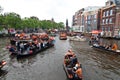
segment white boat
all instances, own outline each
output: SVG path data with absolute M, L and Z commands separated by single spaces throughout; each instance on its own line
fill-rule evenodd
M 86 41 L 86 38 L 84 37 L 75 36 L 71 37 L 68 37 L 70 41 Z

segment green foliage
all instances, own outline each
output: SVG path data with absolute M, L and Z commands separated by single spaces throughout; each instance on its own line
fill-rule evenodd
M 7 27 L 15 28 L 16 29 L 20 27 L 21 25 L 21 19 L 20 15 L 12 12 L 13 13 L 5 13 L 4 16 L 4 22 Z
M 1 25 L 0 27 L 0 31 L 3 29 Z
M 38 20 L 40 19 L 34 16 L 30 17 L 31 18 L 26 17 L 23 19 L 21 19 L 20 15 L 16 13 L 12 12 L 10 13 L 5 13 L 3 16 L 1 13 L 0 18 L 0 25 L 3 25 L 7 27 L 8 28 L 22 29 L 29 28 L 35 28 L 50 29 L 56 29 L 63 28 L 64 27 L 64 23 L 63 22 L 57 23 L 53 21 L 49 20 Z
M 62 22 L 60 22 L 56 25 L 58 25 L 58 29 L 63 28 L 64 28 L 64 23 Z
M 0 18 L 0 25 L 3 25 L 4 23 L 4 17 L 1 13 Z

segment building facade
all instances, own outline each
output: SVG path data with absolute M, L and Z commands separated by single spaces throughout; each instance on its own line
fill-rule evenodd
M 109 0 L 107 1 L 105 6 L 101 8 L 101 18 L 100 29 L 102 30 L 103 34 L 102 36 L 107 37 L 113 37 L 117 35 L 118 35 L 118 28 L 116 26 L 116 16 L 117 12 L 116 8 L 117 8 L 116 0 Z
M 77 11 L 73 17 L 73 25 L 72 26 L 75 31 L 80 32 L 91 32 L 92 29 L 97 29 L 98 25 L 97 27 L 98 22 L 97 24 L 98 20 L 97 21 L 98 13 L 98 9 L 101 7 L 95 6 L 88 6 L 88 7 L 80 9 L 81 10 Z
M 84 20 L 85 20 L 84 26 L 85 28 L 85 32 L 88 32 L 89 33 L 93 31 L 94 30 L 99 30 L 100 28 L 100 15 L 99 17 L 100 13 L 99 8 L 98 10 L 90 11 L 86 12 L 86 14 L 84 14 L 85 18 Z
M 107 0 L 109 1 L 105 2 L 107 4 L 103 7 L 93 6 L 92 7 L 90 6 L 86 8 L 83 8 L 76 12 L 74 16 L 73 17 L 73 25 L 72 25 L 74 29 L 80 32 L 85 32 L 89 33 L 93 30 L 98 30 L 102 31 L 102 32 L 101 36 L 106 37 L 113 37 L 120 36 L 120 22 L 119 24 L 120 20 L 120 0 Z

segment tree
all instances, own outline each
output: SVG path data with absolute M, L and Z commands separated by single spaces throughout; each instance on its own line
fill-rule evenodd
M 11 28 L 13 28 L 17 29 L 21 27 L 21 18 L 19 14 L 13 12 L 11 13 L 5 13 L 4 16 L 5 19 L 4 22 L 6 25 L 7 26 Z
M 29 28 L 38 28 L 39 27 L 40 29 L 41 24 L 39 20 L 39 19 L 31 17 L 30 18 L 26 18 L 22 19 L 22 26 Z
M 58 29 L 64 28 L 64 23 L 63 22 L 59 22 L 58 25 Z
M 1 14 L 0 17 L 0 25 L 3 25 L 7 27 L 8 28 L 23 29 L 29 28 L 32 29 L 42 28 L 43 29 L 52 29 L 63 28 L 64 26 L 63 22 L 57 23 L 53 21 L 49 20 L 39 20 L 39 18 L 35 16 L 31 16 L 30 18 L 26 17 L 23 19 L 21 19 L 20 15 L 16 13 L 12 12 L 8 13 L 4 13 L 4 15 Z
M 3 25 L 4 23 L 4 15 L 0 14 L 0 25 Z
M 39 18 L 35 16 L 31 16 L 30 18 L 35 20 L 39 20 Z

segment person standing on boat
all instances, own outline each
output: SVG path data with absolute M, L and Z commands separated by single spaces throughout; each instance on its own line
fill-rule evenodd
M 42 39 L 40 40 L 41 46 L 40 44 L 41 48 L 42 50 L 44 48 L 43 44 L 43 40 Z
M 20 52 L 23 53 L 24 49 L 24 44 L 22 43 L 20 43 Z
M 20 42 L 18 40 L 16 43 L 17 51 L 20 51 Z

